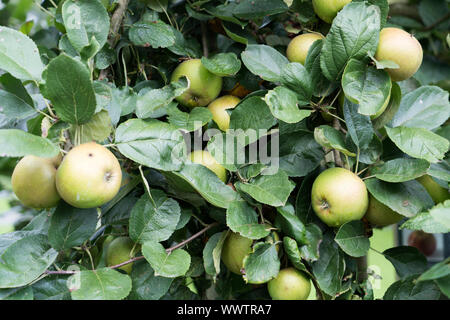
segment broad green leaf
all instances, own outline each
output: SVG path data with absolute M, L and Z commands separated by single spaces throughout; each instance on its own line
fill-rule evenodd
M 300 110 L 298 105 L 297 96 L 295 92 L 283 86 L 279 86 L 272 90 L 267 93 L 265 97 L 265 101 L 269 107 L 274 117 L 283 121 L 287 123 L 296 123 L 311 115 L 312 110 Z
M 189 113 L 181 111 L 175 104 L 170 104 L 167 109 L 168 119 L 169 123 L 176 127 L 180 129 L 186 130 L 188 132 L 192 132 L 197 130 L 212 120 L 212 114 L 208 109 L 203 107 L 199 107 L 192 109 Z
M 306 239 L 306 244 L 300 247 L 300 251 L 302 255 L 302 257 L 308 261 L 314 261 L 318 260 L 320 255 L 319 248 L 321 242 L 323 238 L 322 231 L 318 225 L 312 223 L 307 225 L 306 226 L 306 231 L 305 235 Z
M 265 283 L 276 277 L 280 269 L 280 261 L 278 257 L 278 253 L 276 249 L 276 245 L 267 243 L 258 243 L 253 247 L 253 251 L 246 256 L 243 261 L 243 269 L 246 271 L 243 277 L 246 283 L 258 284 Z
M 9 92 L 23 101 L 27 104 L 33 107 L 34 103 L 34 102 L 32 98 L 23 84 L 20 80 L 14 77 L 10 74 L 8 73 L 4 73 L 4 74 L 0 76 L 0 83 L 5 91 Z
M 389 137 L 399 149 L 412 157 L 426 160 L 432 163 L 435 163 L 444 158 L 445 154 L 449 149 L 450 144 L 448 140 L 432 132 L 422 128 L 412 128 L 399 126 L 401 127 L 391 128 L 385 127 Z
M 288 88 L 293 91 L 297 94 L 298 103 L 302 106 L 309 104 L 312 97 L 314 86 L 313 88 L 312 78 L 306 68 L 302 64 L 298 63 L 289 63 L 284 66 L 281 75 L 281 83 Z
M 281 208 L 277 208 L 276 226 L 281 229 L 283 233 L 290 237 L 294 239 L 301 245 L 307 244 L 306 233 L 306 228 L 302 221 L 296 216 L 292 205 L 288 205 Z
M 38 49 L 35 43 L 29 37 L 18 31 L 4 26 L 0 26 L 0 68 L 9 73 L 16 78 L 22 80 L 31 80 L 40 81 L 44 67 L 40 57 Z
M 222 249 L 228 232 L 220 232 L 211 236 L 203 249 L 203 262 L 206 273 L 214 277 L 221 272 L 220 271 L 221 255 Z
M 199 43 L 195 39 L 191 38 L 186 39 L 180 31 L 173 29 L 175 37 L 175 44 L 167 49 L 175 54 L 181 56 L 186 56 L 192 58 L 196 58 L 202 55 L 201 49 Z
M 254 0 L 242 0 L 236 5 L 232 11 L 233 15 L 241 19 L 256 19 L 265 17 L 271 15 L 282 13 L 287 11 L 288 7 L 283 0 L 259 0 L 256 4 Z
M 32 285 L 33 292 L 35 300 L 70 300 L 71 296 L 69 290 L 67 286 L 67 275 L 66 277 L 59 275 L 55 276 L 48 276 L 37 282 Z
M 450 214 L 450 200 L 448 200 L 443 203 L 438 204 L 429 210 L 418 214 L 401 225 L 400 229 L 420 230 L 424 231 L 428 233 L 446 233 L 450 232 L 450 228 L 448 225 L 448 221 Z M 442 217 L 446 217 L 447 221 L 447 224 L 443 223 L 440 221 Z
M 317 143 L 324 147 L 338 150 L 346 155 L 354 157 L 356 154 L 348 150 L 346 147 L 344 136 L 341 132 L 328 125 L 322 125 L 315 128 L 314 133 L 314 137 Z
M 79 272 L 71 276 L 68 280 L 67 285 L 70 291 L 73 300 L 120 300 L 126 298 L 130 292 L 132 285 L 130 277 L 113 269 L 107 268 L 102 268 L 95 270 L 87 270 Z
M 423 273 L 427 268 L 427 261 L 425 257 L 417 248 L 409 246 L 399 246 L 384 251 L 383 254 L 394 266 L 398 275 L 402 278 L 415 274 Z
M 75 137 L 75 132 L 78 128 L 79 132 L 81 132 L 81 143 L 85 143 L 93 141 L 102 142 L 106 140 L 109 136 L 113 130 L 110 117 L 107 110 L 102 110 L 94 115 L 90 121 L 82 125 L 77 126 L 77 125 L 72 126 L 70 131 L 71 133 L 71 137 Z
M 379 162 L 380 158 L 383 153 L 383 146 L 382 142 L 378 136 L 374 132 L 372 139 L 366 148 L 360 149 L 359 162 L 366 164 L 373 164 Z M 357 153 L 357 148 L 354 144 L 349 133 L 347 133 L 346 138 L 346 145 L 349 149 L 355 153 Z
M 402 93 L 399 85 L 395 82 L 392 83 L 391 96 L 389 102 L 384 112 L 377 118 L 373 122 L 373 127 L 378 130 L 382 128 L 391 121 L 397 112 L 398 111 L 402 96 Z
M 0 112 L 0 117 L 5 118 L 9 120 L 22 120 L 37 114 L 36 110 L 33 107 L 33 105 L 30 105 L 19 97 L 9 92 L 5 91 L 0 91 L 0 99 L 1 103 Z
M 269 129 L 276 124 L 276 120 L 271 113 L 270 109 L 261 97 L 254 96 L 246 99 L 236 106 L 232 113 L 230 117 L 230 129 L 240 129 L 244 130 L 251 129 L 257 130 L 262 129 Z
M 169 0 L 147 0 L 146 3 L 148 7 L 155 11 L 160 12 L 164 12 L 167 8 Z
M 128 298 L 132 300 L 158 300 L 167 293 L 173 281 L 173 278 L 167 278 L 163 277 L 155 276 L 154 271 L 149 264 L 145 261 L 139 261 L 134 263 L 133 268 L 131 275 L 132 285 L 132 289 Z
M 33 300 L 34 298 L 33 293 L 33 289 L 29 286 L 25 287 L 17 288 L 1 289 L 0 290 L 0 300 Z
M 275 49 L 266 45 L 248 45 L 245 51 L 241 55 L 242 60 L 244 64 L 252 73 L 261 77 L 262 79 L 273 82 L 277 82 L 281 80 L 281 74 L 283 69 L 285 65 L 289 63 L 288 59 Z
M 324 75 L 321 68 L 320 63 L 320 59 L 323 46 L 325 40 L 318 40 L 313 43 L 309 49 L 307 57 L 305 63 L 305 67 L 309 74 L 311 78 L 311 85 L 313 89 L 313 95 L 321 97 L 322 96 L 327 96 L 333 92 L 336 86 L 336 85 L 328 80 Z
M 434 282 L 430 281 L 416 282 L 417 275 L 413 275 L 394 283 L 388 288 L 383 297 L 383 300 L 438 300 L 440 296 L 440 292 L 439 289 Z
M 227 223 L 228 227 L 233 231 L 239 233 L 243 236 L 250 239 L 260 239 L 266 237 L 270 232 L 268 226 L 264 224 L 260 224 L 258 221 L 258 216 L 254 209 L 247 202 L 243 200 L 239 200 L 231 203 L 227 209 L 226 215 Z
M 46 74 L 45 96 L 51 101 L 57 114 L 63 121 L 75 124 L 83 124 L 89 121 L 95 113 L 96 107 L 96 98 L 91 79 L 90 72 L 84 64 L 65 54 L 62 54 L 51 61 L 47 67 Z
M 210 58 L 202 57 L 201 59 L 203 66 L 207 69 L 212 73 L 222 77 L 235 75 L 241 68 L 241 61 L 237 57 L 235 53 L 220 53 L 215 55 Z
M 345 98 L 345 100 L 343 108 L 344 118 L 347 126 L 348 132 L 356 146 L 361 149 L 367 149 L 373 138 L 374 132 L 370 118 L 368 116 L 358 113 L 358 105 L 354 104 Z
M 173 46 L 175 43 L 175 35 L 172 28 L 161 20 L 158 20 L 150 22 L 145 22 L 141 21 L 133 24 L 129 30 L 129 36 L 130 40 L 134 45 L 146 47 L 159 48 L 165 48 Z
M 156 120 L 150 120 L 146 121 L 139 119 L 131 119 L 121 124 L 116 131 L 116 143 L 120 152 L 128 158 L 136 162 L 151 168 L 162 170 L 179 170 L 182 166 L 184 162 L 186 151 L 186 146 L 182 135 L 178 129 L 167 123 Z
M 429 162 L 425 160 L 418 159 L 402 158 L 391 160 L 384 163 L 383 165 L 373 168 L 371 172 L 372 175 L 381 180 L 389 182 L 403 182 L 412 180 L 417 178 L 425 174 L 430 166 Z
M 346 223 L 340 227 L 335 237 L 335 241 L 340 247 L 344 252 L 353 257 L 360 257 L 366 255 L 368 251 L 370 246 L 370 242 L 365 233 L 364 224 L 360 221 L 353 221 Z
M 160 276 L 170 278 L 174 278 L 185 275 L 189 268 L 191 263 L 191 258 L 189 254 L 185 251 L 181 249 L 177 249 L 169 253 L 167 253 L 163 246 L 159 243 L 151 241 L 146 241 L 142 246 L 142 252 L 145 258 L 150 264 L 154 271 L 155 276 Z
M 433 164 L 431 164 L 427 171 L 427 174 L 438 179 L 448 182 L 450 181 L 450 163 L 449 159 L 445 160 L 445 158 L 443 161 Z
M 440 279 L 446 277 L 450 276 L 450 258 L 446 258 L 444 261 L 437 263 L 421 275 L 418 279 L 418 281 L 424 281 Z
M 48 139 L 33 135 L 21 130 L 15 129 L 0 129 L 0 156 L 5 157 L 20 157 L 28 155 L 32 155 L 40 157 L 53 157 L 57 155 L 60 149 Z M 14 140 L 14 144 L 10 142 Z
M 293 239 L 289 237 L 284 237 L 283 240 L 283 248 L 288 257 L 292 264 L 295 268 L 304 272 L 308 272 L 309 273 L 305 266 L 301 260 L 301 255 L 296 241 Z

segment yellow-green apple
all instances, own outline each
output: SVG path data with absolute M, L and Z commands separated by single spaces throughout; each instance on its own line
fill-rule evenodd
M 277 276 L 273 279 L 268 282 L 268 290 L 270 295 L 273 300 L 306 300 L 310 294 L 311 286 L 311 282 L 309 278 L 302 272 L 291 267 L 280 270 Z
M 44 158 L 28 155 L 20 160 L 14 169 L 11 180 L 13 191 L 21 202 L 26 206 L 34 208 L 48 208 L 55 207 L 60 199 L 59 195 L 56 188 L 55 179 L 57 168 L 61 160 L 60 156 L 52 158 Z
M 380 34 L 378 47 L 374 57 L 379 61 L 386 60 L 395 62 L 400 68 L 385 69 L 390 75 L 393 81 L 403 81 L 413 76 L 421 66 L 423 58 L 423 51 L 420 43 L 414 36 L 403 30 L 398 28 L 389 27 L 381 30 Z
M 139 249 L 140 251 L 140 246 L 136 245 L 130 238 L 124 236 L 122 237 L 118 237 L 111 241 L 111 243 L 107 246 L 106 261 L 107 266 L 109 267 L 117 265 L 127 261 L 133 258 Z M 124 265 L 118 268 L 130 274 L 132 270 L 133 263 Z
M 365 218 L 370 222 L 372 226 L 379 227 L 384 227 L 393 224 L 397 223 L 403 219 L 404 217 L 391 209 L 379 201 L 374 197 L 370 194 L 369 201 L 369 206 L 365 215 Z
M 226 110 L 235 108 L 238 103 L 241 102 L 239 98 L 231 95 L 227 95 L 216 99 L 209 104 L 208 108 L 213 116 L 213 121 L 216 123 L 220 130 L 225 131 L 229 129 L 230 120 L 230 116 Z
M 333 20 L 336 16 L 339 11 L 346 5 L 352 1 L 353 0 L 313 0 L 312 2 L 315 13 L 324 21 L 330 24 L 331 24 Z
M 206 106 L 218 96 L 222 88 L 222 78 L 208 71 L 202 64 L 200 59 L 190 59 L 192 60 L 187 60 L 178 65 L 172 74 L 171 81 L 173 82 L 178 80 L 182 77 L 188 77 L 189 88 L 181 95 L 176 98 L 179 103 L 190 108 Z
M 189 157 L 192 162 L 200 164 L 206 167 L 215 173 L 219 178 L 221 180 L 225 183 L 227 179 L 227 173 L 225 168 L 220 164 L 216 161 L 216 160 L 208 151 L 204 150 L 198 150 L 191 152 Z
M 119 162 L 112 152 L 106 148 L 94 142 L 89 142 L 75 147 L 65 156 L 56 173 L 56 186 L 61 198 L 71 205 L 78 208 L 92 208 L 100 206 L 114 198 L 121 186 L 122 174 Z
M 368 207 L 368 193 L 364 182 L 354 173 L 346 169 L 337 168 L 330 168 L 322 172 L 316 179 L 313 184 L 311 194 L 312 207 L 319 218 L 326 224 L 331 227 L 338 227 L 347 222 L 355 220 L 360 220 L 366 212 Z
M 251 247 L 253 243 L 253 240 L 246 238 L 242 236 L 238 233 L 229 232 L 222 249 L 221 258 L 226 267 L 232 272 L 236 274 L 241 275 L 241 271 L 243 267 L 243 261 L 245 257 L 251 252 Z
M 316 41 L 324 38 L 323 34 L 317 33 L 306 33 L 297 36 L 291 40 L 287 48 L 287 57 L 290 62 L 296 62 L 300 63 L 304 66 L 307 56 L 308 52 L 312 44 Z
M 436 204 L 443 202 L 448 199 L 450 199 L 450 194 L 449 189 L 447 189 L 441 186 L 436 182 L 434 181 L 432 177 L 428 175 L 425 175 L 418 178 L 417 179 L 418 182 L 421 183 Z

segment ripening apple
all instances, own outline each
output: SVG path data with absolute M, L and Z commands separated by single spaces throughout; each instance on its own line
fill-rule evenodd
M 111 241 L 111 242 L 107 247 L 106 259 L 106 263 L 108 267 L 114 266 L 120 264 L 133 258 L 139 249 L 131 239 L 127 237 L 123 236 L 124 237 L 118 237 Z M 133 263 L 124 265 L 118 268 L 130 274 L 132 270 Z
M 324 21 L 330 24 L 331 24 L 333 20 L 336 16 L 339 11 L 346 5 L 352 1 L 353 0 L 313 0 L 312 2 L 315 13 Z
M 290 62 L 296 62 L 300 63 L 304 66 L 307 56 L 308 52 L 311 46 L 315 41 L 323 39 L 325 37 L 319 33 L 306 33 L 297 36 L 291 40 L 287 48 L 287 57 Z
M 56 188 L 55 179 L 57 168 L 61 160 L 60 156 L 52 158 L 44 158 L 28 155 L 21 159 L 16 166 L 13 172 L 11 180 L 13 191 L 21 202 L 26 206 L 33 208 L 48 208 L 55 207 L 60 199 L 59 195 Z
M 402 29 L 389 27 L 381 30 L 380 34 L 378 47 L 374 57 L 379 61 L 386 60 L 395 62 L 400 67 L 395 69 L 385 69 L 390 75 L 393 81 L 403 81 L 413 76 L 421 66 L 423 57 L 423 51 L 420 43 L 415 37 Z
M 365 218 L 370 222 L 372 226 L 379 227 L 383 227 L 397 223 L 401 221 L 404 217 L 377 200 L 377 199 L 370 194 L 369 201 L 369 206 L 365 215 Z
M 197 150 L 190 153 L 189 158 L 190 158 L 192 162 L 200 164 L 206 167 L 215 173 L 219 178 L 221 180 L 225 183 L 227 179 L 227 173 L 225 168 L 220 164 L 216 161 L 216 160 L 208 151 L 204 150 Z
M 415 247 L 426 256 L 430 256 L 435 252 L 437 247 L 437 243 L 436 239 L 434 235 L 420 230 L 416 230 L 412 232 L 408 238 L 408 245 L 411 246 Z
M 228 109 L 232 109 L 236 107 L 236 106 L 241 100 L 237 97 L 230 95 L 226 95 L 218 98 L 209 104 L 208 108 L 213 116 L 213 121 L 216 123 L 220 130 L 225 131 L 229 129 L 230 120 L 230 116 L 227 111 Z
M 100 206 L 114 198 L 121 186 L 122 174 L 119 162 L 112 152 L 106 148 L 94 142 L 90 142 L 75 147 L 65 156 L 57 171 L 56 178 L 56 186 L 61 198 L 71 205 L 78 208 L 92 208 Z
M 425 175 L 418 178 L 417 179 L 418 182 L 422 184 L 422 185 L 426 190 L 429 194 L 435 203 L 438 204 L 445 201 L 445 200 L 450 199 L 450 190 L 442 187 L 435 181 L 434 181 L 432 177 L 428 175 Z
M 222 250 L 221 257 L 222 261 L 229 270 L 234 273 L 238 275 L 242 275 L 241 271 L 243 267 L 243 261 L 246 256 L 251 252 L 251 247 L 253 243 L 253 240 L 244 237 L 237 233 L 230 232 L 227 237 L 224 243 Z
M 273 300 L 307 300 L 310 293 L 311 287 L 311 281 L 303 272 L 291 267 L 280 270 L 277 276 L 273 279 L 268 282 L 268 290 L 270 295 Z
M 345 168 L 330 168 L 322 172 L 316 179 L 313 184 L 311 194 L 312 207 L 319 218 L 326 224 L 331 227 L 338 227 L 349 221 L 360 220 L 366 212 L 368 207 L 368 193 L 364 182 L 354 173 Z
M 220 94 L 222 87 L 222 78 L 210 72 L 203 66 L 200 59 L 190 59 L 192 60 L 187 60 L 178 65 L 172 74 L 171 81 L 172 82 L 179 80 L 183 76 L 187 77 L 189 81 L 189 88 L 181 95 L 176 98 L 179 103 L 190 108 L 206 106 Z

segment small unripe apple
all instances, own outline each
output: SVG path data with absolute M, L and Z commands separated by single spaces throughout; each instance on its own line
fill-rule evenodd
M 311 194 L 312 207 L 319 218 L 326 224 L 331 227 L 338 227 L 349 221 L 360 220 L 366 212 L 368 207 L 368 193 L 364 182 L 354 173 L 346 169 L 336 167 L 325 170 L 317 177 L 313 184 Z
M 331 24 L 333 20 L 336 16 L 339 11 L 346 5 L 352 1 L 353 0 L 313 0 L 312 2 L 315 13 L 319 16 L 319 18 L 328 23 Z
M 237 233 L 230 232 L 227 237 L 224 243 L 222 250 L 221 257 L 222 261 L 229 270 L 235 274 L 242 275 L 241 271 L 243 267 L 243 261 L 246 256 L 251 252 L 251 247 L 253 243 L 253 240 L 244 237 Z
M 220 130 L 225 131 L 229 129 L 230 120 L 230 116 L 226 110 L 235 108 L 240 101 L 240 99 L 234 96 L 230 95 L 226 95 L 219 98 L 210 103 L 208 107 L 213 116 L 213 121 L 216 123 Z
M 71 205 L 78 208 L 91 208 L 98 207 L 111 200 L 117 193 L 121 187 L 122 174 L 119 162 L 112 152 L 106 148 L 94 142 L 90 142 L 78 146 L 72 149 L 64 158 L 58 169 L 56 176 L 56 186 L 61 198 Z
M 304 66 L 307 56 L 308 52 L 312 44 L 316 41 L 324 38 L 323 34 L 317 33 L 307 33 L 299 35 L 292 39 L 287 48 L 287 52 L 286 53 L 288 58 L 290 62 L 296 62 L 300 63 Z
M 225 183 L 227 179 L 227 173 L 225 168 L 220 164 L 216 161 L 216 160 L 208 151 L 204 150 L 197 150 L 192 152 L 189 156 L 192 162 L 200 164 L 206 167 L 215 173 L 219 178 L 221 180 Z
M 385 69 L 390 75 L 393 81 L 403 81 L 413 76 L 421 66 L 423 58 L 423 51 L 420 43 L 415 37 L 402 29 L 389 27 L 381 30 L 378 47 L 374 57 L 379 61 L 388 60 L 395 62 L 400 67 L 396 69 Z
M 424 187 L 431 197 L 435 203 L 436 204 L 442 203 L 443 202 L 448 199 L 450 199 L 450 190 L 442 187 L 436 182 L 434 181 L 432 177 L 428 175 L 424 175 L 416 179 Z
M 369 206 L 365 215 L 365 218 L 370 222 L 372 226 L 379 227 L 384 227 L 393 224 L 397 223 L 403 219 L 404 217 L 391 209 L 379 201 L 370 194 L 369 201 Z
M 107 266 L 109 267 L 117 265 L 132 259 L 139 250 L 138 246 L 135 247 L 135 243 L 131 239 L 127 237 L 118 237 L 111 241 L 111 243 L 107 246 L 106 261 Z M 132 270 L 133 263 L 124 265 L 118 268 L 130 274 Z
M 21 159 L 14 169 L 11 180 L 13 191 L 21 202 L 26 206 L 33 208 L 48 208 L 55 207 L 59 201 L 60 197 L 56 189 L 55 178 L 58 166 L 61 160 L 60 156 L 52 158 L 42 158 L 31 155 L 28 155 Z
M 412 232 L 408 238 L 408 245 L 411 246 L 415 247 L 426 256 L 430 256 L 435 252 L 437 245 L 436 239 L 433 234 L 426 233 L 422 231 L 418 230 L 415 230 L 417 231 Z
M 291 267 L 280 270 L 277 276 L 273 279 L 268 282 L 268 290 L 270 295 L 273 300 L 306 300 L 310 294 L 311 286 L 311 281 L 305 274 L 298 270 Z
M 176 98 L 179 103 L 190 108 L 206 106 L 220 94 L 222 87 L 222 78 L 210 72 L 203 66 L 200 59 L 192 59 L 183 62 L 177 66 L 172 75 L 171 80 L 173 82 L 178 80 L 183 76 L 188 78 L 189 82 L 189 88 L 181 95 Z

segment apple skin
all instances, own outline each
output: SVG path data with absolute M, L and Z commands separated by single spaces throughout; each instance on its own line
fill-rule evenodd
M 450 193 L 448 189 L 441 187 L 438 183 L 434 181 L 432 177 L 428 175 L 424 175 L 416 179 L 424 187 L 431 197 L 435 203 L 436 204 L 442 203 L 446 200 L 450 199 Z
M 307 300 L 310 293 L 311 287 L 311 282 L 309 278 L 302 272 L 291 267 L 280 270 L 277 276 L 273 279 L 268 282 L 268 290 L 270 295 L 273 300 Z
M 139 251 L 138 246 L 134 247 L 135 243 L 131 239 L 127 237 L 118 237 L 111 241 L 111 243 L 107 247 L 106 259 L 106 263 L 108 267 L 114 266 L 129 260 L 134 257 L 137 251 Z M 131 263 L 118 268 L 130 274 L 132 270 L 133 263 Z M 134 252 L 132 252 L 133 246 L 134 248 Z
M 315 13 L 319 16 L 319 18 L 328 23 L 331 24 L 333 20 L 336 16 L 339 11 L 346 5 L 352 1 L 353 0 L 313 0 L 312 2 Z
M 59 156 L 52 158 L 44 158 L 28 155 L 20 160 L 14 169 L 11 180 L 13 191 L 21 202 L 27 207 L 36 208 L 48 208 L 55 207 L 61 198 L 57 191 L 55 181 L 58 166 L 61 160 Z
M 179 103 L 190 108 L 206 106 L 220 94 L 222 87 L 222 78 L 208 71 L 202 64 L 200 59 L 192 59 L 183 62 L 177 66 L 173 73 L 172 72 L 171 82 L 177 81 L 179 79 L 184 76 L 188 78 L 190 86 L 184 93 L 176 98 Z
M 311 194 L 312 207 L 319 218 L 326 224 L 331 227 L 338 227 L 349 221 L 360 220 L 366 212 L 368 207 L 368 193 L 364 182 L 355 174 L 347 169 L 339 168 L 331 168 L 322 172 L 316 179 L 313 184 Z
M 219 178 L 221 180 L 225 183 L 226 183 L 227 179 L 227 173 L 225 168 L 220 164 L 216 161 L 216 160 L 208 151 L 204 150 L 197 150 L 190 153 L 189 158 L 190 158 L 192 162 L 200 164 L 206 167 L 215 173 Z
M 56 173 L 56 186 L 61 198 L 71 205 L 78 208 L 91 208 L 98 207 L 111 200 L 117 193 L 121 187 L 122 174 L 119 162 L 112 152 L 100 145 L 93 142 L 78 145 L 70 151 L 64 158 Z
M 315 41 L 319 40 L 324 39 L 323 35 L 319 33 L 308 33 L 302 34 L 297 36 L 291 40 L 288 46 L 286 51 L 287 57 L 290 62 L 296 62 L 300 63 L 304 66 L 307 56 L 308 52 L 311 46 Z
M 400 67 L 397 69 L 384 69 L 390 74 L 392 81 L 402 81 L 408 79 L 414 75 L 421 66 L 423 58 L 423 51 L 420 42 L 413 36 L 407 32 L 401 29 L 389 27 L 381 30 L 379 42 L 375 57 L 378 61 L 385 60 L 389 60 L 395 62 Z
M 229 270 L 234 273 L 238 275 L 242 275 L 241 270 L 243 267 L 243 261 L 245 257 L 251 252 L 251 247 L 253 243 L 253 240 L 244 237 L 237 233 L 230 232 L 227 237 L 224 243 L 222 250 L 221 257 L 222 261 Z
M 369 206 L 366 213 L 365 218 L 370 222 L 372 226 L 379 227 L 383 227 L 397 223 L 401 221 L 404 217 L 391 209 L 379 201 L 371 195 L 369 197 Z
M 415 230 L 417 231 L 412 232 L 408 238 L 408 245 L 411 246 L 415 247 L 426 256 L 430 256 L 435 252 L 437 245 L 436 239 L 433 234 L 426 233 L 420 230 Z
M 236 106 L 241 100 L 237 97 L 230 95 L 226 95 L 218 98 L 209 104 L 208 109 L 212 113 L 213 117 L 213 121 L 216 123 L 220 130 L 225 131 L 229 129 L 230 120 L 230 116 L 226 110 L 235 108 Z

